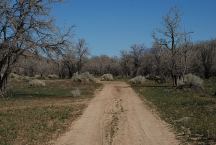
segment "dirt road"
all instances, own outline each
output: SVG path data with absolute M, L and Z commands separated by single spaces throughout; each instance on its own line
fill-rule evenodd
M 101 91 L 97 93 L 95 98 L 91 101 L 88 107 L 85 111 L 81 118 L 74 122 L 71 127 L 70 131 L 69 131 L 57 140 L 56 145 L 176 145 L 180 143 L 175 139 L 175 135 L 168 129 L 167 125 L 148 109 L 148 108 L 140 99 L 130 86 L 123 82 L 108 82 L 104 83 L 104 87 Z

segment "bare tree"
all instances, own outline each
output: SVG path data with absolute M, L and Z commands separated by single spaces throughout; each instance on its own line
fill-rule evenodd
M 193 44 L 190 39 L 190 35 L 188 35 L 192 32 L 185 34 L 184 37 L 183 43 L 181 47 L 181 53 L 183 54 L 180 54 L 184 57 L 182 57 L 183 61 L 182 59 L 183 62 L 181 62 L 182 66 L 182 72 L 183 80 L 186 73 L 187 74 L 189 70 L 189 66 L 191 59 L 192 55 L 191 57 L 191 53 L 193 48 Z
M 131 46 L 131 50 L 130 53 L 133 60 L 133 71 L 132 75 L 135 76 L 137 75 L 139 67 L 141 66 L 141 58 L 142 58 L 144 53 L 145 47 L 143 44 L 138 44 L 140 45 L 137 44 L 135 44 Z
M 77 58 L 77 70 L 79 74 L 83 66 L 83 62 L 85 58 L 86 58 L 89 53 L 89 48 L 88 50 L 87 44 L 85 40 L 86 39 L 79 39 L 78 42 L 75 47 L 75 54 Z
M 68 72 L 68 76 L 70 79 L 73 75 L 73 73 L 77 72 L 77 62 L 74 50 L 71 46 L 70 49 L 69 47 L 65 53 L 64 55 L 63 53 L 62 62 L 62 69 L 67 68 Z
M 130 54 L 126 51 L 121 51 L 121 56 L 120 65 L 122 69 L 122 75 L 128 77 L 130 76 L 131 66 L 131 64 L 132 60 L 130 59 L 132 59 Z
M 50 56 L 54 53 L 59 53 L 64 46 L 66 41 L 65 38 L 67 34 L 62 35 L 58 32 L 57 28 L 54 27 L 52 19 L 50 19 L 49 14 L 49 9 L 52 3 L 56 2 L 60 2 L 62 0 L 0 0 L 0 20 L 1 18 L 0 25 L 0 88 L 2 92 L 7 81 L 8 76 L 10 73 L 14 64 L 16 63 L 19 57 L 26 51 L 28 51 L 32 53 L 36 53 Z
M 166 16 L 163 17 L 163 28 L 159 30 L 158 30 L 157 34 L 155 33 L 154 32 L 153 37 L 155 41 L 156 42 L 162 46 L 163 46 L 163 48 L 167 50 L 167 52 L 169 55 L 170 60 L 169 64 L 170 68 L 169 68 L 173 82 L 173 86 L 177 86 L 177 80 L 180 74 L 179 74 L 178 70 L 177 61 L 178 61 L 177 59 L 180 52 L 180 48 L 179 50 L 182 40 L 182 39 L 185 34 L 180 31 L 180 27 L 181 19 L 180 11 L 175 7 L 173 8 L 171 8 L 169 12 Z

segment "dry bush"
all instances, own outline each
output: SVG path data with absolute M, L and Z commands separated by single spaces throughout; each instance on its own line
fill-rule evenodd
M 135 84 L 144 84 L 146 80 L 147 79 L 143 76 L 137 76 L 129 80 L 130 83 Z
M 86 83 L 91 82 L 96 82 L 96 80 L 94 76 L 88 72 L 85 72 L 80 74 L 76 73 L 74 74 L 72 78 L 72 81 L 77 82 L 82 82 Z
M 192 87 L 196 87 L 203 88 L 203 80 L 199 77 L 195 75 L 191 74 L 188 74 L 184 76 L 184 82 L 183 80 L 184 84 L 184 85 Z
M 9 77 L 12 79 L 19 80 L 29 81 L 31 78 L 27 76 L 23 76 L 13 73 L 11 73 Z
M 81 93 L 79 89 L 77 88 L 73 90 L 72 89 L 71 93 L 73 97 L 77 97 L 81 96 Z
M 47 76 L 49 79 L 58 79 L 59 77 L 58 76 L 54 74 L 51 74 Z
M 42 87 L 46 86 L 45 82 L 41 80 L 35 79 L 29 81 L 29 86 L 36 87 Z
M 15 79 L 20 80 L 18 79 L 23 79 L 23 77 L 17 74 L 13 73 L 11 73 L 9 77 Z
M 35 80 L 36 79 L 40 79 L 41 77 L 41 75 L 34 75 Z
M 113 81 L 114 79 L 112 74 L 105 74 L 101 76 L 101 81 Z
M 30 81 L 32 78 L 28 76 L 23 76 L 22 80 L 26 81 Z

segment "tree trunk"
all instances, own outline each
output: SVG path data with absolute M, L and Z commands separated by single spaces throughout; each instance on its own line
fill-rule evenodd
M 0 82 L 0 92 L 4 94 L 6 89 L 6 85 L 8 80 L 8 75 L 10 74 L 6 74 L 2 76 L 1 75 Z
M 209 79 L 210 75 L 210 70 L 207 68 L 205 68 L 204 71 L 204 77 L 207 79 Z

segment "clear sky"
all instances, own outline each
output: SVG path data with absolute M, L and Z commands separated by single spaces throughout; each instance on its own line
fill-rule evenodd
M 151 47 L 152 41 L 152 32 L 157 28 L 161 26 L 162 18 L 172 6 L 178 6 L 181 10 L 183 14 L 183 23 L 186 30 L 195 32 L 192 36 L 193 41 L 206 40 L 216 38 L 216 0 L 64 0 L 64 3 L 55 5 L 52 11 L 52 15 L 55 19 L 58 26 L 63 27 L 67 27 L 72 25 L 76 25 L 75 32 L 75 38 L 84 38 L 86 39 L 92 55 L 97 55 L 104 54 L 112 56 L 118 56 L 120 50 L 127 49 L 134 43 L 144 43 L 147 47 Z

